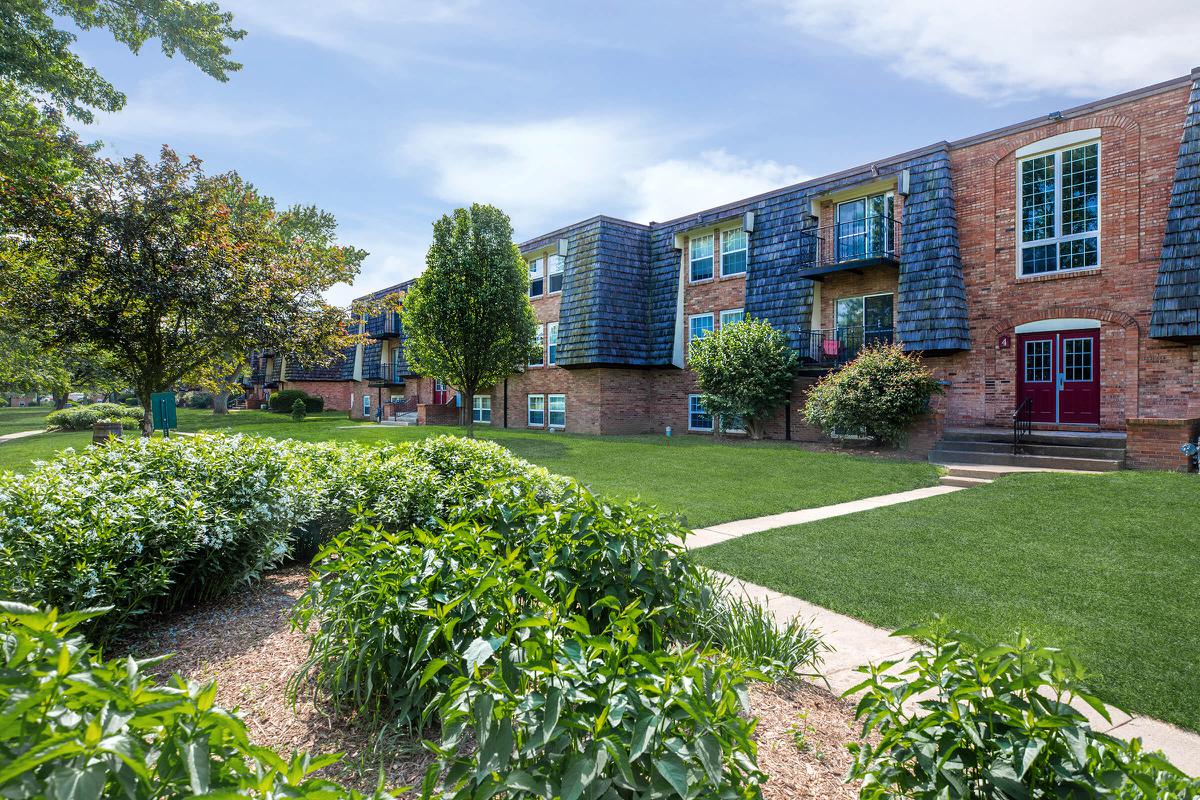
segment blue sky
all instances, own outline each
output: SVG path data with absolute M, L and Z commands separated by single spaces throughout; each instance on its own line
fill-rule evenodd
M 945 139 L 952 139 L 1183 74 L 1200 63 L 1200 17 L 1185 1 L 1115 2 L 887 0 L 744 0 L 740 3 L 678 2 L 559 2 L 360 0 L 222 0 L 248 34 L 234 52 L 245 68 L 222 85 L 181 60 L 164 58 L 151 43 L 136 58 L 99 31 L 80 34 L 79 51 L 130 98 L 123 112 L 101 117 L 84 132 L 105 141 L 111 154 L 154 153 L 163 142 L 204 159 L 210 171 L 236 170 L 283 203 L 314 203 L 338 216 L 341 239 L 371 252 L 356 283 L 330 292 L 338 302 L 418 274 L 435 218 L 460 204 L 493 201 L 512 216 L 518 241 L 600 212 L 644 222 L 662 220 Z

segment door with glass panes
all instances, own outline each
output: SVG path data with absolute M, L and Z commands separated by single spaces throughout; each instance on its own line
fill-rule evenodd
M 894 251 L 893 233 L 894 193 L 888 192 L 838 203 L 835 235 L 836 257 L 838 262 L 879 258 L 892 255 Z
M 1031 417 L 1034 422 L 1074 424 L 1100 424 L 1099 329 L 1038 332 L 1020 334 L 1017 341 L 1018 353 L 1018 406 L 1028 399 L 1031 405 Z
M 837 299 L 835 303 L 836 338 L 839 344 L 839 353 L 850 359 L 865 345 L 892 341 L 893 325 L 894 295 L 888 293 Z

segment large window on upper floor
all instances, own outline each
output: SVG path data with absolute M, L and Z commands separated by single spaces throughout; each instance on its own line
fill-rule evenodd
M 1020 159 L 1018 165 L 1020 240 L 1019 275 L 1027 276 L 1095 267 L 1099 265 L 1099 202 L 1100 142 L 1091 142 Z
M 746 274 L 748 255 L 748 238 L 744 229 L 725 230 L 721 235 L 721 258 L 720 269 L 722 276 L 729 276 Z
M 694 282 L 714 278 L 714 234 L 705 235 L 692 237 L 689 241 L 689 280 Z
M 536 352 L 535 359 L 529 362 L 529 367 L 540 367 L 545 365 L 545 350 L 544 339 L 545 325 L 538 325 L 536 328 L 536 335 L 533 344 Z
M 529 296 L 532 298 L 541 297 L 544 293 L 544 287 L 545 275 L 544 271 L 546 259 L 539 257 L 529 260 L 528 265 L 530 283 L 529 288 Z
M 564 260 L 561 255 L 551 254 L 547 257 L 548 287 L 549 294 L 557 293 L 562 291 L 564 266 Z
M 558 334 L 559 326 L 558 322 L 547 323 L 547 342 L 548 364 L 555 365 L 556 361 L 558 341 Z

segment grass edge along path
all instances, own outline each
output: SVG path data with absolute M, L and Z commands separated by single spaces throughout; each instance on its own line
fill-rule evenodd
M 895 629 L 942 614 L 950 624 L 989 641 L 1009 640 L 1020 629 L 1041 643 L 1069 649 L 1093 674 L 1097 693 L 1120 708 L 1200 731 L 1200 551 L 1195 509 L 1200 507 L 1200 479 L 1176 473 L 1122 472 L 1102 475 L 1029 473 L 1006 476 L 992 484 L 911 503 L 752 534 L 695 551 L 693 557 L 706 566 L 886 629 Z

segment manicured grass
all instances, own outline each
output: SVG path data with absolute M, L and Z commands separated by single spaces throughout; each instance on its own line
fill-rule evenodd
M 628 499 L 636 497 L 683 516 L 688 526 L 701 527 L 720 522 L 829 504 L 929 485 L 937 481 L 937 469 L 926 463 L 812 452 L 782 443 L 741 443 L 715 444 L 706 437 L 685 436 L 669 438 L 662 436 L 601 437 L 481 428 L 479 435 L 498 441 L 519 456 L 556 472 L 574 476 L 602 495 Z M 397 427 L 351 422 L 340 412 L 311 416 L 302 423 L 293 423 L 287 415 L 245 410 L 219 419 L 208 411 L 179 410 L 181 430 L 220 429 L 299 439 L 375 442 L 408 440 L 446 433 L 461 433 L 461 429 L 445 427 Z M 90 433 L 49 434 L 0 445 L 0 469 L 23 470 L 34 458 L 46 459 L 65 446 L 84 447 L 90 440 Z
M 0 407 L 0 436 L 17 432 L 44 428 L 46 415 L 53 410 L 51 406 L 38 406 L 34 407 L 17 408 Z
M 1026 474 L 1008 476 L 991 485 L 911 503 L 748 536 L 697 551 L 698 560 L 711 567 L 887 628 L 894 628 L 942 614 L 954 625 L 992 641 L 1010 640 L 1015 630 L 1024 630 L 1040 642 L 1067 648 L 1094 672 L 1099 694 L 1115 704 L 1200 731 L 1200 478 L 1182 474 L 1125 472 L 1108 475 Z

